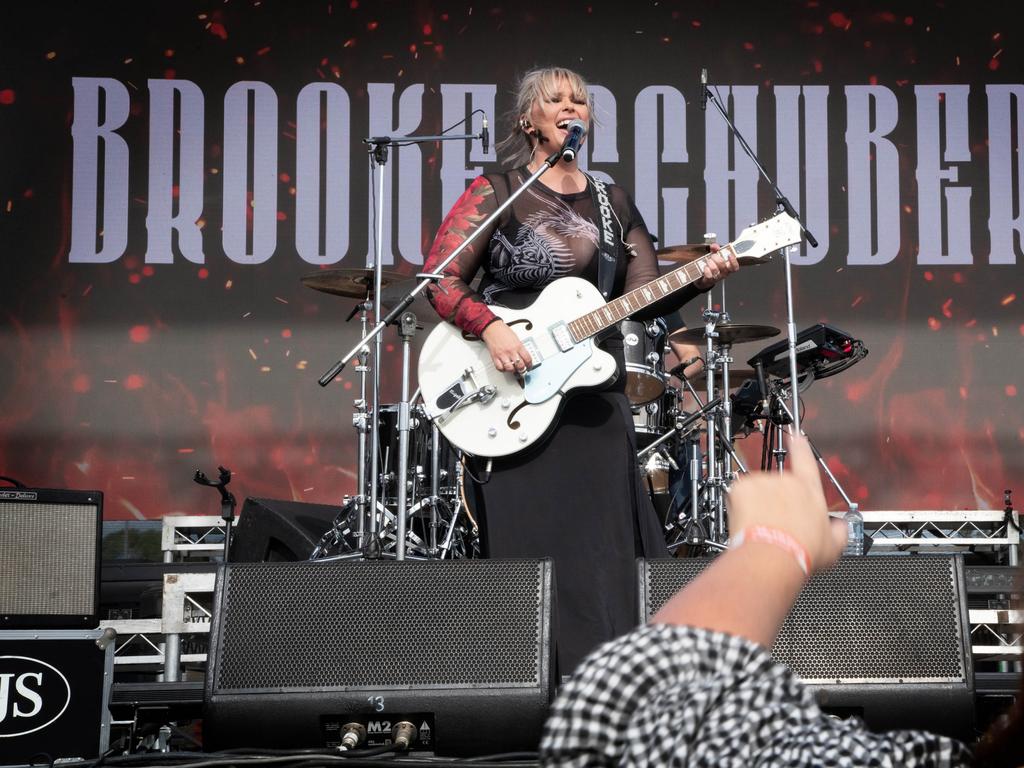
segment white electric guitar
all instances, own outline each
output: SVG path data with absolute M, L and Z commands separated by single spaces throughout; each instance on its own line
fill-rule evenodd
M 613 356 L 595 346 L 593 337 L 636 312 L 700 279 L 709 254 L 667 273 L 606 304 L 596 286 L 579 277 L 564 277 L 549 284 L 530 307 L 521 311 L 493 306 L 493 311 L 519 335 L 534 364 L 522 377 L 495 369 L 485 342 L 444 321 L 427 336 L 419 356 L 418 375 L 426 413 L 451 443 L 468 454 L 485 457 L 505 456 L 523 450 L 542 438 L 551 426 L 568 390 L 603 386 L 618 374 Z M 782 212 L 771 219 L 745 229 L 736 240 L 721 248 L 721 253 L 733 253 L 741 264 L 766 262 L 775 251 L 800 241 L 799 222 Z

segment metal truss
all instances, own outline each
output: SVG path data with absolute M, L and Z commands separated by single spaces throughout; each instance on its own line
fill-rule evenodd
M 1024 634 L 1020 629 L 1024 620 L 1024 611 L 1016 610 L 1000 610 L 970 609 L 969 614 L 972 650 L 975 660 L 985 660 L 1010 661 L 1024 658 Z
M 924 511 L 863 511 L 865 532 L 873 538 L 873 547 L 908 551 L 967 548 L 1020 547 L 1019 517 L 1016 511 L 1008 514 L 1002 510 L 982 510 L 942 511 L 928 510 Z
M 225 521 L 221 516 L 205 516 L 197 515 L 169 516 L 163 517 L 162 542 L 161 547 L 164 557 L 164 562 L 173 562 L 176 556 L 186 558 L 198 553 L 205 553 L 206 557 L 223 552 L 225 529 Z

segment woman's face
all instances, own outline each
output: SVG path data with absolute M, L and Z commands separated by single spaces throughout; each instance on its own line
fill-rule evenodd
M 566 127 L 574 119 L 584 120 L 589 130 L 590 116 L 585 94 L 574 93 L 571 83 L 566 78 L 559 78 L 554 84 L 553 88 L 534 103 L 528 118 L 532 126 L 533 134 L 539 141 L 538 147 L 546 153 L 553 151 L 563 144 L 567 135 Z

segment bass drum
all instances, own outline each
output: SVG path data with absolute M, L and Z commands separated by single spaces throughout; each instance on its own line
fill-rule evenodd
M 439 464 L 439 495 L 443 498 L 454 498 L 458 496 L 456 467 L 459 462 L 458 452 L 438 431 L 436 446 L 433 439 L 433 429 L 421 406 L 417 405 L 410 408 L 410 425 L 408 445 L 407 484 L 407 499 L 410 505 L 430 495 L 431 485 L 432 460 L 436 452 Z M 398 486 L 396 480 L 399 464 L 399 443 L 398 404 L 388 404 L 380 406 L 380 416 L 378 420 L 380 453 L 379 466 L 385 492 L 383 502 L 392 504 L 396 503 Z
M 666 327 L 663 321 L 659 319 L 648 323 L 631 320 L 624 320 L 619 324 L 624 340 L 624 351 L 626 374 L 626 394 L 632 404 L 639 405 L 649 403 L 662 396 L 665 391 L 667 377 L 664 371 L 664 352 L 666 344 Z

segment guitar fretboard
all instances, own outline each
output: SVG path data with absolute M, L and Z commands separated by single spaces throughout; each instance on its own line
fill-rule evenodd
M 569 329 L 576 343 L 586 339 L 618 323 L 642 309 L 678 291 L 703 276 L 703 268 L 712 254 L 708 254 L 673 270 L 608 303 L 603 306 L 568 323 Z M 719 253 L 724 254 L 733 250 L 731 244 L 722 247 Z

